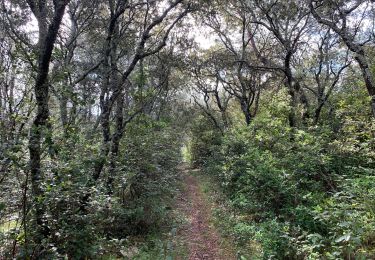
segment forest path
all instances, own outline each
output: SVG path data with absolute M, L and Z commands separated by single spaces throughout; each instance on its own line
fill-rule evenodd
M 178 230 L 178 236 L 181 244 L 182 244 L 188 249 L 188 260 L 227 260 L 236 259 L 233 253 L 228 251 L 223 245 L 223 242 L 218 232 L 212 222 L 212 209 L 213 205 L 207 199 L 199 183 L 199 178 L 195 175 L 200 172 L 197 170 L 190 169 L 188 165 L 184 164 L 180 166 L 184 188 L 177 200 L 177 206 L 186 219 L 188 221 Z

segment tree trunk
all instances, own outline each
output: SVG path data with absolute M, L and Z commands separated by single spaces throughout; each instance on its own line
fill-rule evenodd
M 68 99 L 64 93 L 63 93 L 60 99 L 60 113 L 61 123 L 63 127 L 65 135 L 67 133 L 67 129 L 66 129 L 68 122 L 68 108 L 67 110 Z
M 246 100 L 241 100 L 241 109 L 245 117 L 246 126 L 247 125 L 249 126 L 252 120 L 252 116 L 251 113 L 250 108 Z
M 318 106 L 315 110 L 314 117 L 314 125 L 317 125 L 319 122 L 321 112 L 324 105 L 324 103 L 323 102 L 319 102 Z
M 122 96 L 117 100 L 116 115 L 116 129 L 114 135 L 113 133 L 111 151 L 110 167 L 108 179 L 107 181 L 108 193 L 111 194 L 113 193 L 113 183 L 115 178 L 116 168 L 116 163 L 119 151 L 120 141 L 122 139 L 123 133 L 124 124 L 123 120 L 124 116 L 123 114 L 124 102 L 124 97 Z
M 297 106 L 296 94 L 294 89 L 291 89 L 288 85 L 289 90 L 289 92 L 288 90 L 291 99 L 290 102 L 290 109 L 288 117 L 289 122 L 289 126 L 293 128 L 296 127 L 296 115 L 295 111 Z
M 285 84 L 288 89 L 289 94 L 291 98 L 291 103 L 290 101 L 291 109 L 291 110 L 289 114 L 289 124 L 292 128 L 297 126 L 296 117 L 296 111 L 298 104 L 298 100 L 300 101 L 303 106 L 305 111 L 304 112 L 302 118 L 304 121 L 308 118 L 310 117 L 308 111 L 309 106 L 307 98 L 301 88 L 300 84 L 296 79 L 293 74 L 291 67 L 291 60 L 293 53 L 288 53 L 285 58 L 284 65 L 285 74 L 286 78 Z
M 49 92 L 48 75 L 50 62 L 54 45 L 61 22 L 68 1 L 57 1 L 55 4 L 55 10 L 51 24 L 47 27 L 47 5 L 40 6 L 38 11 L 31 4 L 30 7 L 38 19 L 39 30 L 38 55 L 38 63 L 36 80 L 34 89 L 37 105 L 37 109 L 36 116 L 32 124 L 30 131 L 29 143 L 30 163 L 31 184 L 32 188 L 32 195 L 34 202 L 35 212 L 35 216 L 38 230 L 35 243 L 40 244 L 43 238 L 49 237 L 50 231 L 45 219 L 46 208 L 44 203 L 43 176 L 41 168 L 41 154 L 42 156 L 41 143 L 42 137 L 48 122 L 49 114 L 48 99 L 49 101 Z
M 358 63 L 361 70 L 365 85 L 369 95 L 371 98 L 370 104 L 373 117 L 375 117 L 375 86 L 371 72 L 367 61 L 365 57 L 363 49 L 360 50 L 360 51 L 355 54 L 357 54 L 355 58 Z

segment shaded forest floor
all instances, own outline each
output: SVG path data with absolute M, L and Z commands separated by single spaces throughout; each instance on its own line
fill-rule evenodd
M 185 220 L 177 230 L 177 239 L 180 246 L 184 247 L 186 252 L 184 256 L 180 256 L 178 252 L 183 252 L 183 250 L 176 248 L 177 254 L 176 259 L 203 260 L 214 260 L 226 259 L 224 260 L 236 259 L 234 254 L 228 246 L 228 242 L 223 239 L 213 224 L 212 209 L 214 206 L 208 199 L 199 180 L 199 170 L 190 169 L 186 164 L 180 165 L 181 178 L 183 182 L 183 188 L 177 199 L 177 209 Z

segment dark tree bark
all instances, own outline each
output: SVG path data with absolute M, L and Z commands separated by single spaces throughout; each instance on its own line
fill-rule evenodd
M 310 117 L 309 111 L 309 103 L 307 98 L 301 87 L 301 83 L 295 77 L 292 71 L 291 59 L 295 51 L 287 51 L 284 62 L 284 67 L 283 69 L 286 77 L 285 82 L 285 86 L 287 87 L 289 94 L 291 98 L 291 110 L 289 116 L 289 123 L 291 127 L 295 127 L 297 124 L 295 111 L 297 106 L 299 102 L 303 105 L 304 109 L 303 113 L 302 118 L 304 122 Z
M 110 166 L 109 175 L 107 180 L 108 192 L 110 194 L 112 194 L 113 190 L 113 182 L 115 178 L 116 165 L 116 161 L 118 156 L 120 144 L 120 141 L 123 135 L 124 125 L 124 98 L 125 97 L 121 96 L 117 99 L 116 105 L 115 118 L 115 133 L 113 134 L 112 141 L 111 151 Z
M 45 1 L 41 1 L 37 2 L 32 0 L 28 0 L 28 4 L 38 21 L 39 30 L 38 53 L 38 59 L 37 72 L 34 88 L 37 106 L 37 113 L 30 130 L 29 144 L 30 162 L 30 168 L 32 192 L 35 208 L 35 215 L 38 231 L 40 235 L 36 235 L 36 243 L 40 244 L 43 237 L 48 237 L 50 231 L 44 217 L 46 209 L 43 200 L 44 196 L 43 183 L 43 173 L 41 169 L 41 157 L 42 153 L 41 146 L 41 141 L 48 125 L 49 111 L 48 101 L 49 99 L 49 92 L 48 75 L 51 58 L 54 45 L 66 6 L 70 0 L 54 1 L 54 8 L 52 20 L 49 24 L 47 15 L 49 11 Z
M 241 100 L 240 105 L 241 103 L 241 109 L 245 117 L 246 124 L 249 125 L 250 125 L 251 121 L 252 121 L 252 117 L 251 113 L 250 108 L 246 100 Z
M 217 106 L 218 107 L 220 112 L 224 130 L 225 132 L 229 127 L 229 122 L 227 114 L 227 110 L 229 102 L 231 98 L 230 96 L 221 98 L 220 95 L 218 88 L 217 86 L 214 92 L 214 95 Z

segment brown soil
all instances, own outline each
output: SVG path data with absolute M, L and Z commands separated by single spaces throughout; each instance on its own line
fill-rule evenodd
M 185 188 L 178 200 L 178 207 L 188 220 L 188 223 L 181 228 L 178 232 L 178 236 L 189 251 L 189 260 L 230 260 L 235 258 L 231 252 L 225 252 L 228 250 L 221 248 L 222 243 L 221 238 L 217 231 L 210 222 L 211 216 L 211 209 L 212 205 L 207 201 L 198 183 L 197 177 L 193 176 L 187 166 L 182 166 L 181 171 L 185 186 Z

